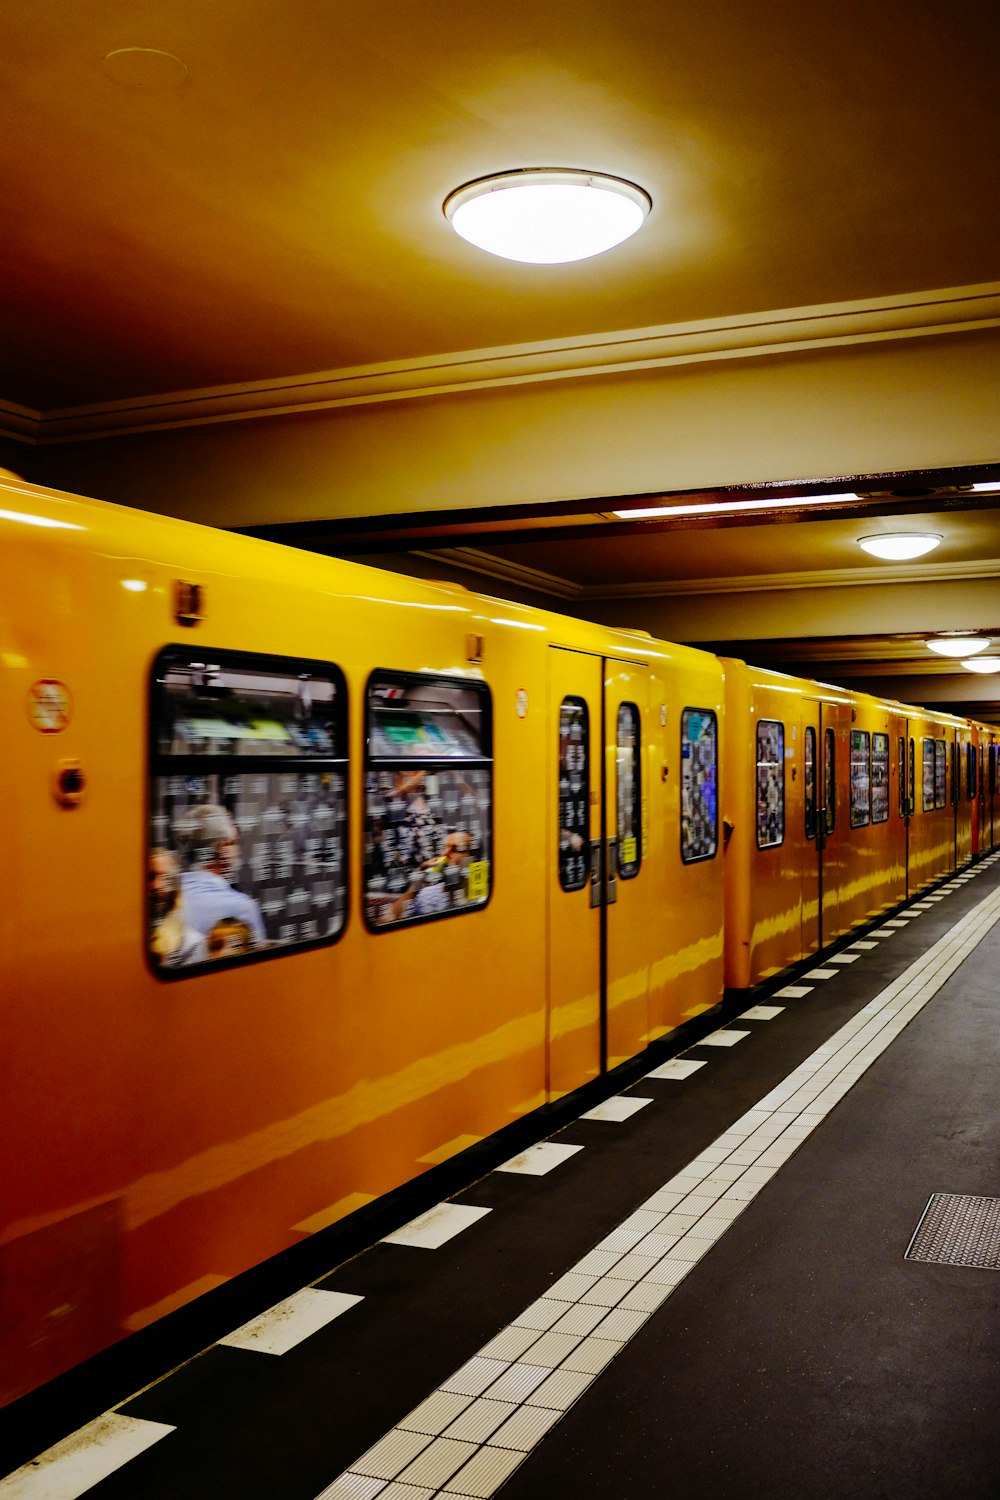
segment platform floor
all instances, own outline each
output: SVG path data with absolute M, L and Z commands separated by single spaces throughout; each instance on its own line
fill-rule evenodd
M 436 1495 L 532 1500 L 642 1500 L 672 1496 L 817 1500 L 970 1500 L 1000 1496 L 1000 854 L 979 862 L 572 1123 L 189 1362 L 0 1482 L 0 1500 L 246 1500 L 427 1500 Z M 922 1261 L 906 1253 L 934 1194 L 968 1197 L 951 1242 L 937 1235 Z

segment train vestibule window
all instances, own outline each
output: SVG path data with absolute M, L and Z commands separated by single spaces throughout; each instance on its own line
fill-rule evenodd
M 482 909 L 489 900 L 492 881 L 492 710 L 489 689 L 480 681 L 387 671 L 375 672 L 369 680 L 366 705 L 365 808 L 363 891 L 365 921 L 372 931 L 382 931 Z
M 780 846 L 784 840 L 785 783 L 784 772 L 784 724 L 777 721 L 759 719 L 756 728 L 756 842 L 759 849 Z

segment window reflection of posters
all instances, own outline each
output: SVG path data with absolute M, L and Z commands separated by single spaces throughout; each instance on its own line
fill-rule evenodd
M 371 680 L 368 693 L 368 757 L 365 776 L 364 911 L 369 926 L 377 929 L 477 909 L 489 900 L 491 823 L 490 704 L 488 691 L 478 685 L 393 674 Z
M 877 732 L 872 734 L 871 751 L 871 823 L 881 823 L 889 818 L 889 735 Z
M 339 672 L 326 664 L 231 652 L 200 652 L 196 662 L 181 647 L 170 647 L 156 661 L 153 689 L 153 750 L 148 872 L 149 954 L 156 968 L 165 972 L 334 939 L 343 927 L 346 911 L 346 774 L 342 759 L 344 696 Z
M 639 712 L 636 704 L 624 703 L 619 706 L 617 720 L 616 763 L 618 837 L 617 856 L 619 875 L 627 879 L 638 873 L 640 863 L 641 809 L 640 763 L 639 758 L 640 729 Z
M 934 806 L 941 809 L 946 805 L 947 797 L 947 747 L 945 740 L 934 740 Z
M 486 768 L 457 767 L 444 769 L 369 770 L 366 777 L 365 888 L 366 915 L 370 924 L 378 927 L 484 904 L 488 891 L 488 878 L 484 889 L 482 866 L 489 861 L 489 772 Z
M 561 889 L 569 892 L 581 889 L 587 882 L 587 859 L 589 840 L 589 728 L 587 707 L 582 699 L 566 698 L 560 707 L 559 744 L 559 836 L 558 859 Z
M 852 829 L 869 824 L 871 811 L 871 788 L 870 743 L 868 731 L 852 730 L 850 736 L 850 821 Z
M 717 725 L 715 713 L 708 711 L 685 709 L 682 716 L 681 729 L 682 778 L 681 783 L 681 850 L 683 862 L 687 863 L 714 857 L 717 847 Z
M 811 726 L 806 726 L 804 734 L 804 793 L 805 815 L 805 837 L 812 840 L 816 833 L 816 730 Z
M 836 814 L 836 771 L 835 734 L 833 728 L 826 728 L 824 735 L 824 774 L 825 812 L 825 830 L 828 835 L 834 831 Z
M 933 740 L 925 738 L 923 742 L 922 769 L 922 803 L 923 811 L 933 810 L 935 805 L 935 749 Z
M 756 835 L 758 848 L 772 847 L 782 844 L 784 836 L 784 725 L 776 721 L 760 720 L 756 730 L 757 759 Z

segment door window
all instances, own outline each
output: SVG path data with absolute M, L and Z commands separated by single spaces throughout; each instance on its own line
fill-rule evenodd
M 560 708 L 559 731 L 559 810 L 558 863 L 560 886 L 568 893 L 579 890 L 587 884 L 590 835 L 590 739 L 588 706 L 583 699 L 571 696 L 564 699 Z
M 616 755 L 617 837 L 617 873 L 624 879 L 634 878 L 639 872 L 641 861 L 641 720 L 637 704 L 625 702 L 619 705 L 617 720 Z
M 850 736 L 850 827 L 855 828 L 868 825 L 871 815 L 871 786 L 870 737 L 867 731 L 852 730 Z
M 758 720 L 756 732 L 756 840 L 758 849 L 781 846 L 784 838 L 784 725 L 778 721 Z
M 814 839 L 816 832 L 816 730 L 811 726 L 806 726 L 804 734 L 804 795 L 805 835 L 806 839 Z
M 713 858 L 717 853 L 718 839 L 717 773 L 718 769 L 718 730 L 716 713 L 709 710 L 685 708 L 681 717 L 681 750 L 682 772 L 681 797 L 681 861 L 686 864 Z
M 873 824 L 887 821 L 889 816 L 889 747 L 890 743 L 888 734 L 874 732 L 872 738 L 871 820 Z

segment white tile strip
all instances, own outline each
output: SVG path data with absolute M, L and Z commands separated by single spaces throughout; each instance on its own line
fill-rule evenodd
M 606 1100 L 591 1110 L 579 1117 L 584 1120 L 588 1120 L 621 1123 L 653 1101 L 649 1098 L 640 1098 L 636 1096 L 618 1095 Z
M 173 1426 L 107 1412 L 0 1481 L 0 1497 L 4 1500 L 74 1500 L 173 1431 Z
M 533 1145 L 524 1152 L 495 1169 L 501 1172 L 537 1176 L 545 1175 L 581 1150 L 583 1146 L 563 1144 L 547 1141 Z
M 874 950 L 878 947 L 878 943 L 870 941 L 860 940 L 850 945 L 851 950 L 868 951 Z
M 983 901 L 693 1161 L 675 1175 L 410 1414 L 323 1491 L 318 1500 L 368 1500 L 384 1490 L 352 1487 L 375 1477 L 378 1482 L 429 1476 L 435 1495 L 491 1497 L 550 1428 L 549 1414 L 567 1409 L 623 1347 L 872 1064 L 947 981 L 1000 918 L 1000 890 Z M 449 1424 L 446 1397 L 467 1401 Z
M 743 1012 L 738 1019 L 743 1020 L 770 1020 L 782 1013 L 786 1007 L 758 1004 Z
M 824 980 L 837 976 L 837 970 L 825 968 L 821 967 L 808 972 L 805 977 L 811 979 L 819 979 Z
M 438 1205 L 384 1238 L 384 1243 L 423 1248 L 438 1248 L 493 1210 L 488 1208 L 445 1202 Z
M 814 986 L 789 985 L 777 990 L 774 994 L 774 998 L 783 998 L 796 999 L 803 998 L 807 995 L 813 992 Z
M 273 1355 L 283 1355 L 364 1299 L 358 1295 L 307 1287 L 294 1294 L 228 1335 L 218 1340 L 220 1344 L 230 1347 Z

